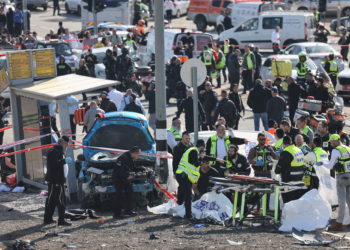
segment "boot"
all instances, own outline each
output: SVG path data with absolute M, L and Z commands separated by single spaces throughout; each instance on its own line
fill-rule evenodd
M 333 223 L 330 227 L 329 225 L 328 231 L 342 231 L 343 229 L 343 225 L 340 223 L 337 222 Z

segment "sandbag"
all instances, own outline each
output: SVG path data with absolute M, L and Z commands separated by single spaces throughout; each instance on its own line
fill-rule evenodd
M 292 74 L 292 62 L 289 60 L 288 60 L 274 59 L 276 60 L 272 60 L 272 64 L 271 69 L 273 76 L 278 77 L 282 77 L 291 76 Z
M 329 220 L 331 219 L 332 211 L 331 207 L 327 201 L 323 199 L 319 193 L 317 189 L 312 189 L 303 195 L 300 199 L 288 202 L 284 206 L 282 211 L 281 226 L 278 230 L 286 232 L 291 232 L 293 228 L 300 230 L 310 231 L 315 230 L 321 228 L 325 228 L 328 224 Z

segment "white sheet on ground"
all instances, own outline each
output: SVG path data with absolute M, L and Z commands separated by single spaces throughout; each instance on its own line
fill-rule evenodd
M 278 230 L 286 232 L 291 232 L 293 227 L 299 230 L 311 231 L 319 228 L 323 228 L 327 226 L 332 214 L 331 206 L 329 204 L 326 200 L 322 198 L 317 189 L 313 189 L 303 195 L 300 199 L 286 203 L 283 208 L 281 222 L 282 226 Z
M 193 216 L 197 219 L 203 219 L 207 218 L 215 220 L 217 222 L 222 223 L 228 219 L 232 217 L 232 204 L 226 196 L 222 194 L 218 194 L 215 192 L 205 193 L 198 201 L 192 203 L 192 212 Z M 153 208 L 147 207 L 148 211 L 154 214 L 168 214 L 173 216 L 177 216 L 184 217 L 185 213 L 184 205 L 177 205 L 175 201 L 170 200 L 166 203 Z

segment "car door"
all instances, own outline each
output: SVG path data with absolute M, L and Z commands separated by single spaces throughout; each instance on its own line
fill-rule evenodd
M 263 48 L 270 48 L 271 41 L 271 37 L 272 33 L 276 27 L 277 26 L 279 26 L 281 30 L 282 28 L 283 30 L 283 18 L 282 16 L 278 17 L 274 16 L 276 17 L 263 17 L 262 20 L 262 30 L 259 34 L 260 41 L 258 42 L 264 45 Z
M 233 38 L 238 40 L 237 42 L 240 44 L 244 44 L 255 43 L 260 40 L 259 39 L 259 32 L 260 34 L 259 27 L 259 18 L 252 18 L 241 24 L 235 31 L 233 35 Z

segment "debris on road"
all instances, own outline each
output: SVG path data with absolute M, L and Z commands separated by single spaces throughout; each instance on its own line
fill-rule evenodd
M 244 244 L 244 242 L 238 241 L 234 241 L 228 240 L 226 241 L 230 244 L 228 245 L 235 246 L 240 246 Z
M 301 245 L 316 246 L 327 246 L 331 244 L 339 241 L 343 239 L 342 238 L 334 240 L 325 240 L 321 234 L 321 233 L 316 231 L 310 232 L 303 232 L 293 228 L 292 233 L 293 237 L 299 241 Z

